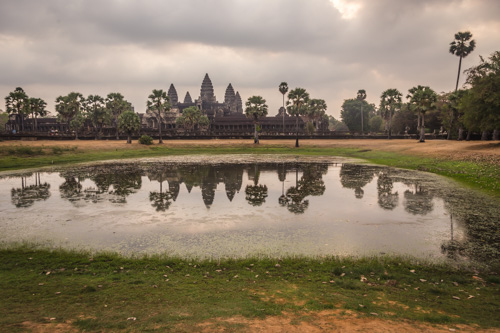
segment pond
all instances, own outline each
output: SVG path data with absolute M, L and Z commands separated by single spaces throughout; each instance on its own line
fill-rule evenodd
M 441 260 L 447 258 L 462 260 L 492 261 L 499 258 L 498 201 L 431 174 L 371 165 L 338 158 L 321 158 L 226 156 L 196 156 L 100 163 L 0 175 L 0 243 L 26 242 L 48 246 L 116 251 L 125 254 L 159 253 L 185 257 L 212 258 L 258 256 L 319 256 L 324 255 L 349 256 L 391 254 Z

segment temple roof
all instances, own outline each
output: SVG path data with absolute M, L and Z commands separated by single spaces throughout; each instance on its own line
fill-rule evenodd
M 214 91 L 212 83 L 208 75 L 208 73 L 207 72 L 202 83 L 200 92 L 200 96 L 202 100 L 213 101 L 215 101 Z
M 173 84 L 170 85 L 170 86 L 167 94 L 169 98 L 171 106 L 173 106 L 177 104 L 178 102 L 178 97 L 177 92 Z
M 189 103 L 190 104 L 194 103 L 193 102 L 191 97 L 189 91 L 188 91 L 185 96 L 184 101 L 185 104 Z
M 231 84 L 232 83 L 230 83 L 227 88 L 225 94 L 224 103 L 229 104 L 229 105 L 233 103 L 234 103 L 235 99 L 235 93 L 233 88 Z
M 243 111 L 242 104 L 242 100 L 240 95 L 239 92 L 236 92 L 235 99 L 237 109 L 236 110 L 237 112 L 242 113 Z

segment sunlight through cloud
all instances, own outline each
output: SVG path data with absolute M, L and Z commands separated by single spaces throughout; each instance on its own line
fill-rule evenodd
M 347 0 L 330 0 L 333 5 L 340 13 L 342 18 L 348 20 L 353 19 L 356 15 L 361 7 L 361 4 L 353 2 L 351 2 Z

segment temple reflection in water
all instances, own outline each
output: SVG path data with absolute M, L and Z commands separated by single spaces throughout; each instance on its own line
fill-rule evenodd
M 349 163 L 287 162 L 219 163 L 212 164 L 159 162 L 100 164 L 63 169 L 59 172 L 36 172 L 0 178 L 0 200 L 11 202 L 0 222 L 9 217 L 29 223 L 28 213 L 47 225 L 61 221 L 81 221 L 85 225 L 97 224 L 102 229 L 101 219 L 108 219 L 110 224 L 139 224 L 142 229 L 149 225 L 160 225 L 164 228 L 181 228 L 182 232 L 214 232 L 219 236 L 240 228 L 269 233 L 266 237 L 277 237 L 286 230 L 298 230 L 314 244 L 317 238 L 331 237 L 321 241 L 338 246 L 349 240 L 344 247 L 382 247 L 398 246 L 404 248 L 421 236 L 424 247 L 429 238 L 438 237 L 439 246 L 432 246 L 435 250 L 450 258 L 469 257 L 479 260 L 488 260 L 499 257 L 499 228 L 495 223 L 498 210 L 494 205 L 485 205 L 480 198 L 471 197 L 464 189 L 451 189 L 421 174 L 392 168 Z M 292 247 L 296 239 L 282 242 Z

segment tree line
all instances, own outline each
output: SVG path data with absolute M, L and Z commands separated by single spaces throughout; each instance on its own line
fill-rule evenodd
M 377 132 L 384 131 L 390 140 L 392 133 L 419 133 L 419 142 L 424 142 L 426 131 L 438 131 L 448 139 L 469 140 L 472 133 L 480 133 L 483 139 L 488 139 L 491 133 L 494 140 L 499 140 L 500 118 L 500 51 L 496 51 L 487 59 L 481 58 L 480 64 L 464 71 L 467 77 L 465 89 L 458 89 L 462 59 L 471 53 L 476 45 L 470 32 L 460 32 L 455 35 L 455 40 L 450 43 L 450 53 L 459 57 L 459 65 L 455 91 L 438 94 L 428 86 L 419 85 L 409 89 L 406 96 L 407 101 L 403 103 L 403 94 L 393 87 L 382 92 L 379 107 L 365 102 L 366 94 L 365 90 L 359 90 L 356 98 L 345 100 L 341 108 L 341 123 L 330 116 L 330 124 L 333 129 L 342 130 L 348 130 L 355 133 Z

